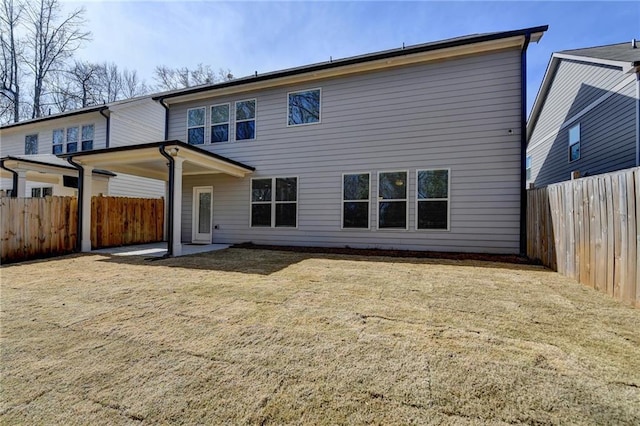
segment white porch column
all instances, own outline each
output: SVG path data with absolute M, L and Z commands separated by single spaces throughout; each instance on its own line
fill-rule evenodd
M 163 237 L 163 241 L 168 241 L 169 232 L 168 225 L 169 219 L 168 221 L 169 215 L 169 201 L 168 203 L 169 197 L 169 183 L 167 180 L 165 183 L 164 208 L 163 214 L 164 214 Z
M 179 157 L 174 157 L 174 185 L 173 192 L 174 190 L 173 207 L 173 228 L 172 232 L 173 242 L 173 256 L 180 256 L 182 251 L 181 234 L 182 212 L 182 181 L 183 163 L 184 159 Z
M 18 170 L 17 173 L 17 188 L 13 189 L 16 190 L 16 197 L 26 197 L 31 195 L 32 194 L 27 195 L 26 192 L 26 170 Z
M 82 252 L 91 252 L 91 213 L 92 183 L 92 175 L 93 167 L 87 166 L 83 166 L 83 173 L 82 196 L 81 194 L 82 202 L 82 207 L 81 228 L 82 232 L 81 247 Z

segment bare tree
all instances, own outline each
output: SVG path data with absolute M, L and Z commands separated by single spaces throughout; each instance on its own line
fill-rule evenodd
M 140 96 L 148 93 L 149 90 L 145 82 L 139 79 L 137 72 L 134 70 L 130 71 L 125 68 L 122 73 L 122 87 L 124 98 L 130 98 Z
M 42 114 L 41 105 L 44 86 L 47 76 L 52 72 L 59 72 L 62 68 L 62 64 L 71 57 L 76 50 L 90 37 L 90 32 L 83 31 L 84 19 L 84 8 L 77 9 L 62 19 L 60 18 L 61 8 L 59 0 L 37 0 L 27 4 L 27 27 L 29 32 L 28 43 L 34 61 L 27 61 L 28 65 L 31 69 L 34 79 L 33 94 L 32 117 L 38 117 Z
M 216 83 L 229 80 L 233 78 L 230 70 L 219 69 L 216 73 L 209 65 L 204 65 L 200 63 L 192 70 L 186 67 L 178 68 L 171 68 L 164 65 L 156 67 L 154 71 L 154 79 L 157 83 L 155 89 L 159 91 L 173 90 L 201 85 Z
M 20 118 L 20 72 L 19 63 L 22 52 L 22 40 L 18 39 L 17 32 L 18 28 L 21 22 L 24 10 L 21 4 L 17 4 L 12 0 L 2 0 L 0 7 L 0 47 L 1 51 L 0 74 L 0 78 L 2 86 L 0 93 L 2 97 L 0 101 L 0 118 L 10 116 L 11 121 L 18 122 Z

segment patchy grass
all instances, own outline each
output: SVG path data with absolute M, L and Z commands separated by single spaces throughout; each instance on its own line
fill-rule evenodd
M 470 261 L 383 258 L 232 249 L 214 253 L 156 261 L 134 258 L 82 255 L 2 267 L 1 297 L 1 366 L 0 421 L 4 424 L 210 424 L 214 423 L 417 424 L 640 424 L 640 310 L 627 307 L 541 267 Z

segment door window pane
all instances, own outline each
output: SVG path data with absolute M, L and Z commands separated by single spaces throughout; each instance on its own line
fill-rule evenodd
M 207 234 L 211 232 L 211 192 L 200 192 L 199 195 L 199 215 L 198 232 Z

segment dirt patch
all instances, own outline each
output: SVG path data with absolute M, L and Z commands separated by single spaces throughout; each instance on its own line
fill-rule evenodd
M 10 265 L 1 268 L 0 424 L 213 424 L 217 423 L 300 424 L 640 424 L 640 310 L 627 307 L 542 267 L 471 260 L 429 259 L 231 249 L 211 253 L 152 261 L 136 256 L 75 255 L 52 260 Z

